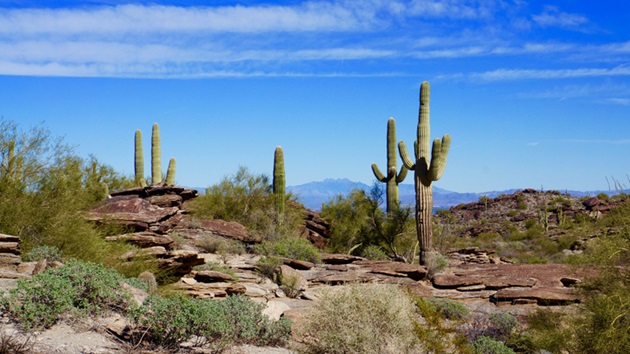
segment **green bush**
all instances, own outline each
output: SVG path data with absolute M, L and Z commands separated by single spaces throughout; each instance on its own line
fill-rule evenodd
M 374 245 L 368 245 L 367 247 L 363 248 L 360 254 L 361 256 L 370 260 L 390 260 L 389 256 L 383 251 L 381 247 Z
M 272 256 L 269 257 L 263 256 L 258 261 L 256 265 L 258 273 L 265 277 L 270 279 L 276 283 L 278 281 L 277 277 L 278 271 L 280 267 L 283 263 L 278 257 Z
M 47 130 L 42 128 L 33 128 L 24 132 L 15 123 L 0 119 L 0 212 L 0 232 L 21 237 L 23 252 L 28 253 L 31 249 L 44 245 L 57 247 L 65 257 L 96 261 L 102 261 L 115 258 L 114 246 L 105 242 L 93 224 L 85 220 L 82 214 L 83 210 L 105 199 L 103 184 L 107 184 L 112 191 L 131 185 L 131 180 L 118 174 L 111 168 L 100 163 L 93 157 L 86 159 L 80 158 L 60 139 L 53 138 Z
M 489 337 L 482 336 L 473 343 L 474 354 L 514 354 L 514 351 L 503 343 L 495 340 Z
M 404 292 L 395 285 L 379 284 L 362 284 L 336 288 L 331 288 L 321 294 L 320 299 L 308 315 L 307 322 L 302 330 L 316 338 L 307 342 L 307 352 L 318 353 L 409 353 L 415 352 L 417 342 L 413 335 L 414 324 L 413 317 L 415 313 L 414 305 Z
M 470 311 L 463 305 L 457 302 L 445 299 L 429 298 L 425 301 L 427 301 L 434 306 L 437 310 L 443 314 L 445 318 L 452 320 L 462 320 L 470 314 Z
M 107 269 L 100 264 L 71 260 L 61 267 L 50 269 L 29 279 L 25 279 L 18 281 L 17 287 L 9 291 L 8 295 L 2 301 L 2 305 L 5 311 L 26 329 L 41 328 L 47 328 L 56 323 L 60 316 L 67 312 L 83 315 L 97 314 L 106 309 L 116 309 L 125 310 L 129 305 L 129 294 L 121 290 L 120 283 L 124 278 L 115 272 Z
M 358 252 L 371 245 L 380 246 L 390 253 L 397 257 L 414 258 L 414 247 L 416 243 L 416 237 L 415 222 L 411 216 L 412 211 L 409 207 L 404 207 L 385 213 L 380 207 L 383 202 L 383 190 L 381 184 L 377 182 L 369 192 L 359 189 L 353 189 L 347 197 L 339 195 L 322 205 L 321 216 L 331 224 L 331 234 L 329 247 L 331 252 L 346 253 L 353 249 Z
M 287 238 L 271 242 L 263 242 L 256 246 L 256 251 L 260 254 L 267 256 L 273 256 L 289 258 L 317 263 L 321 263 L 321 256 L 318 249 L 308 240 L 304 238 Z
M 145 339 L 152 344 L 167 348 L 177 348 L 181 342 L 188 340 L 194 335 L 203 337 L 205 342 L 214 349 L 220 351 L 235 344 L 276 345 L 283 344 L 289 337 L 291 321 L 283 318 L 274 323 L 261 313 L 263 305 L 252 302 L 242 295 L 229 296 L 225 301 L 203 300 L 178 296 L 167 298 L 156 296 L 149 296 L 142 307 L 135 309 L 132 313 L 133 319 L 141 331 L 146 334 Z
M 446 257 L 441 254 L 437 253 L 433 253 L 428 257 L 426 266 L 427 272 L 427 276 L 430 280 L 437 274 L 444 270 L 448 265 L 448 261 Z
M 23 260 L 27 262 L 37 261 L 45 259 L 49 262 L 58 261 L 62 261 L 62 255 L 60 249 L 54 246 L 43 245 L 35 247 L 28 252 L 23 255 Z
M 234 175 L 224 177 L 221 182 L 206 189 L 206 194 L 195 199 L 190 202 L 190 207 L 192 215 L 197 218 L 208 219 L 219 219 L 238 222 L 245 226 L 253 233 L 259 235 L 267 240 L 274 240 L 287 237 L 293 237 L 299 234 L 299 228 L 303 223 L 303 208 L 295 201 L 290 192 L 285 195 L 287 205 L 284 216 L 278 215 L 275 204 L 275 200 L 268 176 L 251 174 L 246 167 L 240 167 Z

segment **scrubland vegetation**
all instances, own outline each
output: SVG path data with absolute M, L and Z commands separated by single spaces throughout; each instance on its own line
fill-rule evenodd
M 104 236 L 121 231 L 97 226 L 84 220 L 82 212 L 101 201 L 106 195 L 105 184 L 111 191 L 134 185 L 133 178 L 121 175 L 92 157 L 87 159 L 78 157 L 69 146 L 40 128 L 23 131 L 14 123 L 3 120 L 0 125 L 0 145 L 2 172 L 0 179 L 0 232 L 20 236 L 25 259 L 62 260 L 66 265 L 20 281 L 3 299 L 1 308 L 26 330 L 49 327 L 68 314 L 79 317 L 95 315 L 104 310 L 118 312 L 128 317 L 139 330 L 130 340 L 132 347 L 141 343 L 173 349 L 186 340 L 204 341 L 218 352 L 236 343 L 267 345 L 285 345 L 291 331 L 288 319 L 273 322 L 260 314 L 260 306 L 241 296 L 233 296 L 222 302 L 187 298 L 161 289 L 139 307 L 120 284 L 124 282 L 142 288 L 143 284 L 131 278 L 148 269 L 144 265 L 131 269 L 120 265 L 118 256 L 133 247 L 104 241 Z M 580 285 L 585 300 L 569 311 L 559 312 L 543 308 L 520 323 L 508 314 L 498 313 L 490 316 L 471 313 L 459 303 L 415 296 L 394 285 L 354 285 L 325 292 L 307 319 L 302 335 L 312 340 L 300 350 L 316 353 L 630 353 L 630 204 L 626 203 L 598 220 L 580 219 L 566 220 L 562 227 L 566 235 L 553 242 L 544 236 L 544 225 L 532 222 L 525 231 L 509 230 L 506 235 L 482 235 L 474 240 L 455 240 L 444 225 L 434 224 L 435 247 L 445 249 L 446 245 L 487 247 L 521 262 L 561 261 L 594 269 L 593 276 Z M 258 267 L 272 277 L 278 264 L 276 256 L 318 262 L 320 251 L 299 236 L 304 211 L 293 195 L 284 195 L 286 206 L 280 214 L 268 177 L 253 174 L 243 167 L 214 186 L 189 205 L 194 218 L 218 218 L 241 223 L 265 241 L 253 251 L 265 256 Z M 322 206 L 322 216 L 333 226 L 328 252 L 350 253 L 373 259 L 394 259 L 417 263 L 418 243 L 412 211 L 404 206 L 387 213 L 382 210 L 383 194 L 378 185 L 370 192 L 354 190 L 349 196 L 335 198 Z M 586 245 L 583 253 L 566 257 L 554 256 L 576 239 L 596 235 Z M 207 248 L 229 253 L 234 246 L 208 242 Z

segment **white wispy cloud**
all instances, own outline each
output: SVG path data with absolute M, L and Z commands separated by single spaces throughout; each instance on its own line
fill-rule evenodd
M 518 41 L 510 31 L 501 35 L 500 27 L 494 27 L 496 17 L 525 19 L 517 3 L 507 12 L 505 2 L 497 0 L 315 0 L 286 5 L 176 6 L 132 4 L 107 6 L 84 6 L 77 8 L 0 8 L 0 75 L 100 76 L 131 77 L 204 77 L 266 75 L 341 75 L 401 75 L 400 71 L 387 67 L 389 62 L 406 63 L 400 67 L 409 68 L 424 60 L 511 56 L 584 52 L 584 47 L 574 43 Z M 625 66 L 611 69 L 522 70 L 509 68 L 477 73 L 451 73 L 450 77 L 470 77 L 487 81 L 571 77 L 627 75 Z M 537 17 L 539 26 L 570 26 L 586 20 L 550 7 Z M 610 53 L 623 58 L 630 52 L 630 42 L 588 48 L 590 52 Z M 369 69 L 351 67 L 347 73 L 325 68 L 328 62 L 351 61 L 358 66 L 365 64 Z
M 624 66 L 617 66 L 612 68 L 588 68 L 566 69 L 541 70 L 519 69 L 499 69 L 491 71 L 470 74 L 469 76 L 474 79 L 479 79 L 489 81 L 522 80 L 525 79 L 564 79 L 573 78 L 596 77 L 630 76 L 630 67 Z
M 556 6 L 546 6 L 541 14 L 532 16 L 533 21 L 542 27 L 560 27 L 565 28 L 578 29 L 582 26 L 586 25 L 589 21 L 588 18 L 582 15 L 563 12 Z
M 368 11 L 326 2 L 308 2 L 298 6 L 251 6 L 193 7 L 125 5 L 110 7 L 95 7 L 75 9 L 8 9 L 0 10 L 0 34 L 28 35 L 109 34 L 107 35 L 186 32 L 238 32 L 309 31 L 344 31 L 370 28 L 378 22 L 374 16 L 379 7 L 375 6 Z

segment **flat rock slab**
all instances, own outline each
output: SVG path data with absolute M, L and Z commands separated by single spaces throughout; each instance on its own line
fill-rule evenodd
M 408 277 L 414 280 L 420 280 L 425 278 L 427 274 L 427 270 L 422 266 L 399 262 L 387 261 L 375 261 L 366 260 L 362 261 L 356 261 L 352 263 L 363 267 L 369 269 L 370 272 L 393 276 L 397 276 Z
M 365 258 L 351 255 L 339 254 L 322 254 L 321 257 L 323 264 L 347 264 L 352 263 L 356 261 L 363 261 L 368 260 Z
M 433 285 L 437 288 L 455 288 L 468 287 L 478 285 L 483 285 L 488 289 L 500 289 L 514 287 L 564 287 L 562 279 L 569 278 L 578 280 L 585 275 L 585 270 L 578 269 L 565 264 L 467 264 L 449 269 L 449 273 L 437 274 L 433 280 Z
M 148 224 L 156 223 L 176 214 L 179 209 L 175 207 L 168 207 L 164 208 L 153 205 L 146 200 L 133 196 L 120 196 L 110 198 L 104 203 L 88 212 L 85 217 L 89 220 L 99 222 L 116 222 L 133 225 Z
M 137 246 L 141 248 L 147 248 L 156 246 L 160 246 L 168 248 L 174 243 L 174 239 L 167 235 L 162 235 L 148 231 L 132 233 L 127 234 L 105 237 L 106 241 L 124 241 Z
M 189 226 L 181 227 L 176 227 L 175 231 L 185 237 L 191 239 L 196 239 L 207 235 L 210 236 L 218 236 L 235 240 L 247 243 L 258 243 L 262 242 L 262 238 L 259 236 L 251 234 L 247 228 L 241 224 L 236 222 L 231 222 L 217 219 L 215 220 L 200 220 L 196 222 L 194 227 Z
M 491 296 L 491 300 L 495 302 L 512 302 L 522 299 L 535 300 L 540 305 L 563 305 L 565 304 L 579 302 L 580 298 L 575 290 L 571 288 L 561 287 L 534 287 L 536 288 L 514 289 L 501 289 Z
M 196 281 L 201 282 L 209 283 L 216 282 L 224 282 L 235 281 L 234 277 L 228 274 L 217 271 L 211 270 L 203 270 L 199 271 L 193 271 L 188 275 L 196 280 Z

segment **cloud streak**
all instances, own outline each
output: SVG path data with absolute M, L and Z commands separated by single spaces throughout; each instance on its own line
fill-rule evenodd
M 197 6 L 187 7 L 131 4 L 114 6 L 86 6 L 78 8 L 0 8 L 0 75 L 30 75 L 112 77 L 230 77 L 247 76 L 345 75 L 352 76 L 411 75 L 424 62 L 438 59 L 497 58 L 542 55 L 569 55 L 584 54 L 583 60 L 606 57 L 626 58 L 630 53 L 630 42 L 593 46 L 556 42 L 540 43 L 519 39 L 514 29 L 496 25 L 498 19 L 526 18 L 518 6 L 508 12 L 500 1 L 440 0 L 351 0 L 329 1 L 319 0 L 288 5 L 222 6 Z M 482 72 L 446 74 L 444 78 L 465 77 L 487 81 L 615 76 L 628 76 L 628 67 L 618 66 L 613 68 L 552 70 L 504 68 Z M 560 11 L 554 7 L 546 7 L 542 14 L 530 18 L 541 27 L 570 27 L 589 22 L 585 17 Z M 342 72 L 337 62 L 351 61 L 353 65 Z

